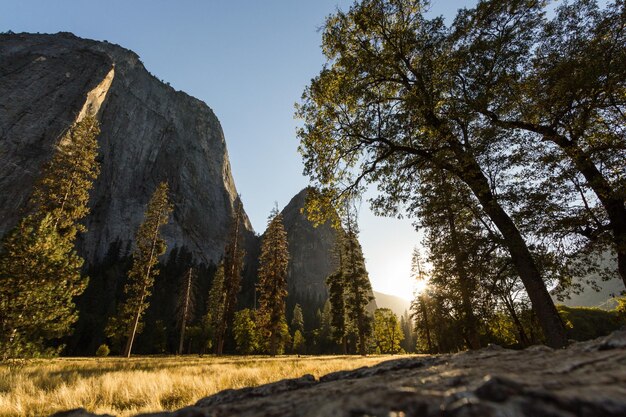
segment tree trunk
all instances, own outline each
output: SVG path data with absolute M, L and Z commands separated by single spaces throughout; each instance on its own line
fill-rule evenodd
M 475 159 L 457 147 L 456 152 L 463 165 L 462 171 L 463 175 L 462 179 L 470 188 L 481 204 L 484 210 L 499 230 L 504 238 L 504 242 L 511 256 L 514 265 L 522 281 L 532 303 L 533 307 L 546 338 L 546 343 L 552 348 L 561 348 L 567 345 L 567 339 L 564 326 L 553 302 L 546 288 L 538 268 L 526 243 L 517 227 L 495 198 L 490 189 L 489 184 Z
M 271 334 L 270 337 L 269 348 L 271 358 L 272 357 L 276 356 L 277 350 L 277 334 L 276 334 L 278 330 L 277 329 L 273 329 Z
M 223 335 L 219 334 L 217 335 L 216 336 L 216 355 L 218 356 L 222 355 L 223 351 L 224 339 Z
M 422 313 L 424 317 L 425 327 L 427 342 L 428 353 L 433 353 L 433 349 L 430 331 L 430 325 L 429 323 L 427 310 L 424 302 L 423 299 L 420 299 L 420 305 L 422 309 Z
M 570 157 L 578 171 L 581 173 L 586 180 L 588 185 L 595 193 L 607 213 L 617 254 L 618 272 L 626 287 L 626 207 L 623 198 L 620 198 L 589 157 L 577 144 L 561 136 L 544 136 L 560 147 L 566 155 Z
M 554 129 L 518 121 L 504 121 L 499 119 L 492 113 L 483 111 L 482 113 L 491 118 L 497 125 L 509 128 L 519 128 L 542 135 L 543 139 L 557 145 L 570 159 L 576 168 L 586 180 L 588 185 L 596 195 L 607 213 L 617 255 L 618 271 L 626 287 L 626 208 L 624 200 L 617 193 L 598 169 L 589 156 L 575 141 L 557 133 Z
M 130 358 L 131 352 L 139 321 L 141 313 L 141 306 L 145 297 L 146 288 L 145 284 L 142 288 L 142 293 L 137 311 L 135 315 L 134 314 L 133 324 L 130 330 L 127 340 L 123 355 L 127 358 Z
M 455 267 L 460 283 L 463 313 L 465 317 L 465 324 L 467 331 L 467 339 L 469 348 L 473 350 L 480 349 L 480 341 L 477 322 L 473 309 L 471 298 L 470 279 L 467 271 L 465 262 L 467 258 L 462 252 L 460 246 L 456 229 L 456 224 L 454 214 L 451 209 L 449 199 L 445 197 L 448 204 L 446 204 L 446 211 L 450 232 L 450 237 L 455 260 Z
M 188 272 L 186 287 L 184 304 L 182 317 L 181 321 L 180 338 L 179 343 L 178 354 L 181 355 L 183 351 L 184 337 L 185 329 L 188 316 L 189 305 L 190 301 L 191 289 L 192 269 L 190 268 Z
M 513 321 L 516 328 L 517 328 L 520 340 L 519 341 L 522 346 L 526 347 L 530 345 L 530 341 L 516 312 L 513 303 L 505 296 L 501 296 L 502 299 Z

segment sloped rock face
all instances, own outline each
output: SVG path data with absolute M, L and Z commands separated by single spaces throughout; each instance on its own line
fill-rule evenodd
M 114 243 L 121 248 L 129 246 L 152 192 L 160 181 L 169 181 L 174 210 L 171 221 L 163 230 L 169 248 L 183 248 L 192 254 L 195 262 L 207 264 L 218 260 L 222 255 L 237 193 L 231 173 L 224 137 L 219 121 L 209 107 L 202 102 L 159 81 L 146 70 L 136 54 L 113 44 L 82 39 L 63 33 L 54 35 L 0 34 L 0 164 L 3 168 L 0 183 L 0 237 L 16 223 L 42 166 L 51 156 L 58 138 L 72 123 L 89 113 L 97 115 L 101 123 L 100 150 L 101 173 L 91 194 L 91 213 L 85 221 L 89 231 L 80 238 L 79 249 L 89 265 L 94 265 L 103 260 Z M 246 217 L 245 224 L 248 237 L 254 234 Z
M 317 380 L 309 376 L 241 390 L 228 390 L 200 400 L 194 406 L 171 412 L 145 414 L 144 417 L 206 417 L 235 416 L 258 417 L 281 416 L 305 417 L 309 416 L 450 417 L 621 417 L 626 415 L 626 330 L 593 341 L 575 344 L 565 350 L 555 350 L 539 345 L 519 352 L 491 346 L 478 351 L 447 355 L 412 357 L 385 362 L 377 366 L 330 374 Z M 63 416 L 84 417 L 93 416 L 84 410 L 76 410 Z
M 336 269 L 337 263 L 333 255 L 337 238 L 336 232 L 328 223 L 315 227 L 301 211 L 305 205 L 308 189 L 304 189 L 291 199 L 282 212 L 284 225 L 287 235 L 289 249 L 288 290 L 290 294 L 296 293 L 320 298 L 324 300 L 327 298 L 327 290 L 324 279 Z
M 285 229 L 287 233 L 289 251 L 288 282 L 288 314 L 295 303 L 299 303 L 303 308 L 305 317 L 305 326 L 314 320 L 317 309 L 322 307 L 328 296 L 325 278 L 337 269 L 337 261 L 334 254 L 337 237 L 337 231 L 328 223 L 316 226 L 310 221 L 302 211 L 304 207 L 309 189 L 305 188 L 292 198 L 282 212 Z M 368 306 L 368 311 L 374 311 L 377 303 L 373 299 Z

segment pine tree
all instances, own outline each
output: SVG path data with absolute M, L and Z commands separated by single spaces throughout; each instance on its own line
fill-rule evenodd
M 243 261 L 245 254 L 243 248 L 241 228 L 243 223 L 243 208 L 239 197 L 235 203 L 235 215 L 232 222 L 228 244 L 225 251 L 225 255 L 223 261 L 223 269 L 224 273 L 223 288 L 224 295 L 221 299 L 221 303 L 214 306 L 222 310 L 217 314 L 221 319 L 215 322 L 216 355 L 221 355 L 223 351 L 223 347 L 227 329 L 232 321 L 234 312 L 237 305 L 237 298 L 241 288 L 241 277 L 243 266 Z
M 319 353 L 330 353 L 330 348 L 333 341 L 333 330 L 332 321 L 331 304 L 329 300 L 326 300 L 322 310 L 319 313 L 319 328 L 315 332 L 317 346 L 318 344 Z
M 183 351 L 183 347 L 186 325 L 192 320 L 193 312 L 195 305 L 195 277 L 193 268 L 189 268 L 187 272 L 179 295 L 177 320 L 180 330 L 178 354 L 181 355 Z
M 85 227 L 78 222 L 89 213 L 88 203 L 89 199 L 89 191 L 93 188 L 93 183 L 99 174 L 99 165 L 96 161 L 98 145 L 96 139 L 100 132 L 98 121 L 92 117 L 86 117 L 74 125 L 62 138 L 52 159 L 45 167 L 42 176 L 35 186 L 29 205 L 38 213 L 40 218 L 49 214 L 53 220 L 53 224 L 60 236 L 73 242 L 78 232 L 85 232 Z
M 304 320 L 301 306 L 297 303 L 294 307 L 293 314 L 292 312 L 291 328 L 294 333 L 294 335 L 296 331 L 301 331 L 299 332 L 304 333 Z
M 275 356 L 281 349 L 280 344 L 284 331 L 287 327 L 285 317 L 285 300 L 287 295 L 286 282 L 288 263 L 289 258 L 287 242 L 287 235 L 283 225 L 282 216 L 275 207 L 268 220 L 268 227 L 263 239 L 261 247 L 261 254 L 259 260 L 259 281 L 257 285 L 259 296 L 258 326 L 262 336 L 268 343 L 268 350 L 270 355 Z
M 344 282 L 346 318 L 356 331 L 358 338 L 358 346 L 359 354 L 366 355 L 366 340 L 371 332 L 371 319 L 367 312 L 366 307 L 373 298 L 371 286 L 365 266 L 361 247 L 358 241 L 358 232 L 354 220 L 348 219 L 346 224 L 347 228 L 345 243 L 345 263 Z
M 86 279 L 82 278 L 80 272 L 83 262 L 73 249 L 73 244 L 59 235 L 54 226 L 55 220 L 48 215 L 41 220 L 37 220 L 32 216 L 25 217 L 7 236 L 4 241 L 0 267 L 0 353 L 2 360 L 33 355 L 46 352 L 46 341 L 66 335 L 77 317 L 73 298 L 81 293 L 86 285 Z
M 216 339 L 216 330 L 224 320 L 223 312 L 224 313 L 223 307 L 226 294 L 224 290 L 224 263 L 220 262 L 215 273 L 208 296 L 207 303 L 207 312 L 205 320 L 208 325 L 210 333 L 214 342 Z
M 337 239 L 335 243 L 334 253 L 337 263 L 337 269 L 325 279 L 328 291 L 328 299 L 327 303 L 330 308 L 330 320 L 332 332 L 332 338 L 341 343 L 342 347 L 342 354 L 347 355 L 347 331 L 345 306 L 344 259 L 344 240 L 342 230 L 337 230 Z
M 126 297 L 120 308 L 117 323 L 125 333 L 127 337 L 126 345 L 123 353 L 125 357 L 130 357 L 134 340 L 140 326 L 142 317 L 149 305 L 148 301 L 155 278 L 159 272 L 157 268 L 158 258 L 166 252 L 165 242 L 161 236 L 160 228 L 168 222 L 172 207 L 168 198 L 168 186 L 166 182 L 162 182 L 158 186 L 152 196 L 148 205 L 143 223 L 139 227 L 135 240 L 135 249 L 133 253 L 133 265 L 128 274 L 128 281 L 125 286 L 124 291 Z
M 0 257 L 0 357 L 4 359 L 33 355 L 46 351 L 46 342 L 68 334 L 72 324 L 78 319 L 73 299 L 84 291 L 87 281 L 80 273 L 83 261 L 74 251 L 74 242 L 77 232 L 86 230 L 78 222 L 88 214 L 89 191 L 99 172 L 99 166 L 96 160 L 98 145 L 96 139 L 99 132 L 98 122 L 93 118 L 87 117 L 70 128 L 60 141 L 52 158 L 44 167 L 27 206 L 29 212 L 3 239 Z
M 305 347 L 306 341 L 301 331 L 297 329 L 294 333 L 293 340 L 293 345 L 292 349 L 294 353 L 301 354 L 305 353 Z
M 332 337 L 342 345 L 342 353 L 347 355 L 347 335 L 344 290 L 343 272 L 339 269 L 327 277 L 326 284 L 328 289 L 332 330 Z

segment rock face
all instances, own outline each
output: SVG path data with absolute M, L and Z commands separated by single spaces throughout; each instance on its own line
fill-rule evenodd
M 113 44 L 82 39 L 66 33 L 53 35 L 0 34 L 0 165 L 2 169 L 0 184 L 0 237 L 16 223 L 42 166 L 52 155 L 57 140 L 70 125 L 87 114 L 95 114 L 101 123 L 100 150 L 101 174 L 91 194 L 91 213 L 86 220 L 88 232 L 81 237 L 79 249 L 89 265 L 99 264 L 116 241 L 118 247 L 128 247 L 141 220 L 148 201 L 158 182 L 169 181 L 174 210 L 171 220 L 163 231 L 169 248 L 185 248 L 199 264 L 214 262 L 222 255 L 237 193 L 232 177 L 224 138 L 220 123 L 210 108 L 202 102 L 161 82 L 147 71 L 135 53 Z M 246 217 L 245 226 L 248 235 L 254 234 Z
M 287 235 L 290 259 L 287 280 L 289 297 L 288 302 L 288 313 L 297 302 L 303 307 L 305 315 L 305 325 L 312 321 L 318 308 L 322 307 L 328 296 L 325 278 L 337 269 L 337 261 L 333 255 L 337 238 L 337 231 L 328 223 L 316 226 L 310 221 L 302 211 L 309 189 L 305 188 L 292 198 L 282 212 L 284 225 Z M 372 311 L 376 309 L 376 303 L 374 299 L 368 306 L 368 310 Z
M 336 232 L 328 223 L 315 227 L 301 211 L 305 205 L 308 189 L 304 189 L 291 199 L 282 212 L 284 225 L 287 235 L 289 250 L 288 291 L 291 295 L 296 293 L 323 299 L 327 299 L 327 290 L 324 279 L 336 269 L 337 263 L 333 256 L 336 240 Z
M 319 416 L 490 417 L 620 417 L 626 415 L 626 330 L 589 342 L 577 343 L 564 350 L 553 350 L 544 346 L 535 346 L 522 351 L 507 350 L 496 346 L 491 346 L 478 351 L 447 355 L 410 357 L 391 361 L 372 367 L 333 373 L 316 380 L 310 375 L 297 379 L 285 380 L 259 387 L 225 391 L 200 400 L 193 406 L 173 412 L 147 414 L 143 417 L 216 417 L 225 416 L 258 417 L 281 416 L 308 417 Z M 94 416 L 83 410 L 75 410 L 61 416 L 87 417 Z

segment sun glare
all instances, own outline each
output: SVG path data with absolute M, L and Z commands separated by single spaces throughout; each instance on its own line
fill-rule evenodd
M 425 280 L 419 280 L 414 281 L 413 286 L 413 292 L 415 295 L 419 295 L 425 291 L 427 289 L 428 285 L 428 279 L 423 279 Z

